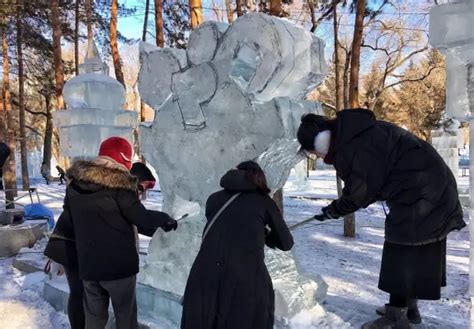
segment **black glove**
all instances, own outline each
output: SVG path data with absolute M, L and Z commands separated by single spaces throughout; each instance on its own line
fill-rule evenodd
M 178 226 L 178 222 L 172 218 L 170 216 L 167 222 L 166 222 L 162 228 L 165 232 L 168 232 L 172 230 L 176 230 Z
M 323 207 L 321 210 L 322 213 L 314 216 L 315 219 L 322 222 L 328 219 L 336 219 L 340 217 L 338 214 L 334 213 L 330 206 L 325 206 L 327 207 Z

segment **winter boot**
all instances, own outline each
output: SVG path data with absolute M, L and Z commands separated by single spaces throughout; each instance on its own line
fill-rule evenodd
M 373 321 L 368 322 L 362 325 L 361 329 L 410 329 L 411 327 L 410 323 L 407 317 L 407 308 L 402 308 L 390 306 L 389 304 L 385 304 L 385 315 Z
M 422 322 L 421 315 L 418 308 L 417 303 L 417 299 L 410 299 L 409 298 L 407 308 L 408 308 L 407 315 L 408 318 L 411 324 L 419 324 Z M 380 315 L 381 316 L 385 315 L 385 306 L 380 307 L 376 309 L 376 314 Z

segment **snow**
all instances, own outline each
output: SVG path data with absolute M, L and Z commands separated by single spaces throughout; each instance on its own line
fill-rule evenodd
M 342 233 L 342 221 L 336 220 L 319 223 L 313 223 L 297 228 L 293 233 L 296 241 L 294 252 L 302 272 L 319 273 L 329 285 L 328 294 L 323 304 L 296 315 L 290 322 L 290 328 L 295 329 L 324 328 L 360 328 L 361 324 L 375 317 L 375 308 L 387 302 L 389 295 L 377 289 L 378 278 L 384 235 L 384 210 L 380 204 L 375 204 L 361 211 L 356 214 L 357 235 L 355 239 L 343 238 Z M 57 312 L 41 298 L 42 287 L 45 277 L 41 272 L 24 275 L 12 267 L 13 258 L 0 259 L 0 328 L 15 329 L 42 328 L 68 328 L 66 315 Z M 441 301 L 420 301 L 419 305 L 423 319 L 423 324 L 413 328 L 469 328 L 469 297 L 468 293 L 469 247 L 469 228 L 451 233 L 448 240 L 448 251 L 447 264 L 448 286 L 443 289 Z M 319 171 L 310 173 L 306 190 L 297 190 L 293 173 L 285 187 L 285 216 L 288 223 L 293 224 L 316 213 L 336 196 L 334 171 Z M 52 208 L 57 217 L 62 209 L 62 200 L 64 196 L 64 186 L 55 185 L 37 185 L 43 204 Z M 155 190 L 150 192 L 145 204 L 149 208 L 160 209 L 162 202 L 160 190 Z M 142 252 L 146 251 L 149 238 L 141 237 L 140 245 Z M 169 329 L 173 327 L 168 324 L 153 324 L 154 329 Z M 466 185 L 469 177 L 460 177 L 460 185 Z M 468 209 L 465 209 L 465 218 L 468 222 Z

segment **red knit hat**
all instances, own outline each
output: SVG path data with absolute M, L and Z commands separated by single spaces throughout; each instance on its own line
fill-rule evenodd
M 99 156 L 105 156 L 110 158 L 114 160 L 120 164 L 125 166 L 129 171 L 132 166 L 132 162 L 133 150 L 132 145 L 125 139 L 121 137 L 110 137 L 102 142 L 100 146 L 99 152 Z

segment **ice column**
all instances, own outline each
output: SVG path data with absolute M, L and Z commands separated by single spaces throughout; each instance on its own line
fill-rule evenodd
M 469 121 L 470 131 L 470 193 L 471 205 L 470 216 L 471 220 L 470 229 L 470 285 L 471 307 L 471 327 L 474 327 L 474 227 L 472 223 L 474 216 L 474 146 L 474 99 L 474 0 L 465 0 L 432 7 L 430 14 L 430 41 L 431 45 L 440 49 L 446 56 L 446 68 L 447 78 L 446 85 L 447 115 L 463 121 Z
M 207 21 L 191 33 L 187 50 L 165 48 L 160 49 L 145 43 L 140 46 L 141 68 L 139 76 L 139 91 L 145 102 L 156 110 L 155 120 L 150 127 L 141 126 L 140 144 L 146 158 L 157 170 L 163 195 L 164 209 L 176 217 L 189 213 L 190 217 L 180 223 L 180 228 L 176 232 L 163 234 L 157 231 L 150 244 L 148 258 L 140 273 L 139 281 L 160 290 L 182 296 L 190 268 L 199 248 L 204 222 L 203 208 L 209 195 L 219 189 L 219 179 L 228 170 L 244 160 L 256 159 L 264 169 L 272 190 L 283 186 L 290 171 L 303 157 L 297 153 L 299 146 L 295 138 L 301 115 L 308 112 L 317 112 L 320 108 L 316 103 L 305 101 L 304 96 L 321 82 L 326 73 L 323 41 L 307 31 L 287 21 L 266 15 L 253 13 L 240 17 L 231 25 Z M 292 254 L 269 252 L 266 260 L 275 284 L 277 302 L 276 315 L 280 318 L 288 318 L 303 309 L 310 308 L 325 295 L 326 285 L 318 274 L 305 275 L 299 272 Z
M 64 89 L 64 98 L 69 108 L 68 110 L 54 112 L 54 125 L 60 129 L 61 147 L 61 155 L 75 157 L 92 157 L 97 155 L 101 141 L 112 136 L 121 136 L 133 142 L 133 129 L 138 126 L 138 112 L 128 111 L 123 108 L 125 101 L 125 89 L 118 81 L 108 76 L 108 66 L 102 62 L 95 43 L 90 39 L 84 63 L 80 65 L 80 74 L 66 82 Z
M 462 131 L 458 127 L 460 126 L 460 122 L 456 119 L 452 119 L 444 115 L 441 121 L 441 124 L 439 128 L 431 131 L 431 140 L 432 144 L 445 161 L 457 179 L 459 174 L 459 149 L 462 144 Z

